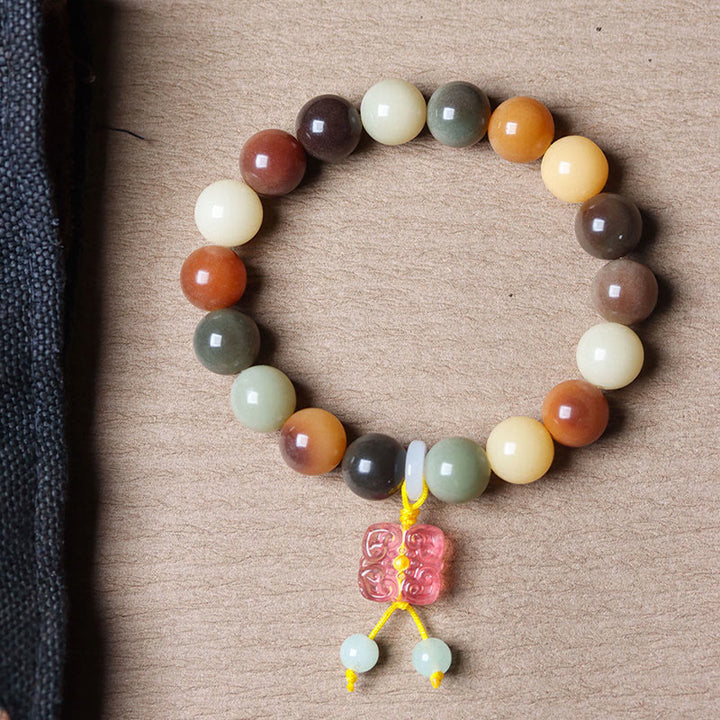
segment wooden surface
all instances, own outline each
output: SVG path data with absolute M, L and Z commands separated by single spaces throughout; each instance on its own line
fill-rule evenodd
M 72 608 L 67 716 L 115 718 L 713 718 L 720 715 L 718 345 L 718 7 L 716 3 L 572 2 L 224 2 L 125 0 L 95 4 L 97 98 L 88 193 L 88 231 L 81 274 L 75 279 L 70 373 L 72 466 L 69 555 Z M 429 501 L 422 518 L 445 529 L 455 549 L 450 592 L 422 613 L 430 631 L 452 646 L 455 662 L 439 691 L 413 671 L 410 658 L 417 636 L 408 616 L 395 617 L 381 634 L 381 663 L 347 694 L 337 650 L 347 634 L 370 631 L 383 608 L 360 597 L 355 580 L 365 526 L 398 516 L 399 499 L 373 504 L 351 495 L 337 473 L 319 479 L 294 475 L 279 458 L 276 436 L 254 435 L 235 422 L 228 402 L 231 379 L 207 373 L 194 359 L 190 338 L 202 313 L 184 301 L 177 281 L 182 260 L 201 242 L 193 222 L 194 199 L 209 181 L 238 175 L 237 158 L 244 139 L 264 127 L 293 129 L 296 112 L 313 95 L 332 91 L 358 102 L 372 83 L 393 75 L 412 81 L 427 95 L 448 80 L 467 79 L 486 89 L 494 105 L 515 94 L 543 99 L 557 118 L 558 134 L 586 134 L 606 151 L 612 168 L 609 189 L 629 194 L 643 210 L 646 231 L 639 255 L 661 278 L 661 307 L 638 331 L 647 347 L 646 370 L 632 386 L 610 394 L 612 426 L 599 443 L 578 452 L 559 449 L 552 473 L 532 486 L 510 486 L 496 480 L 479 500 L 456 508 Z M 494 424 L 514 413 L 538 417 L 543 396 L 556 382 L 578 376 L 574 361 L 576 340 L 597 319 L 589 304 L 589 283 L 602 262 L 582 253 L 571 229 L 576 208 L 556 201 L 541 185 L 539 163 L 516 167 L 497 158 L 486 141 L 461 152 L 441 146 L 426 133 L 409 145 L 389 149 L 366 140 L 346 163 L 318 168 L 292 196 L 266 203 L 266 229 L 242 250 L 252 279 L 244 304 L 262 326 L 262 361 L 281 367 L 297 384 L 303 404 L 325 407 L 340 416 L 351 435 L 384 431 L 405 443 L 463 434 L 484 443 Z

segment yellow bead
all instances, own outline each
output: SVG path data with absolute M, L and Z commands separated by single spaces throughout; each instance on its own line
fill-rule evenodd
M 556 141 L 549 147 L 542 160 L 541 171 L 543 182 L 551 193 L 561 200 L 572 203 L 580 203 L 600 193 L 606 184 L 608 176 L 608 162 L 603 152 L 593 141 L 581 136 L 567 136 Z
M 393 566 L 397 572 L 404 572 L 409 567 L 410 563 L 409 559 L 404 555 L 398 555 L 393 561 Z
M 540 422 L 530 417 L 515 416 L 502 421 L 492 430 L 487 441 L 487 455 L 493 472 L 505 481 L 515 484 L 525 484 L 533 482 L 543 476 L 550 468 L 554 455 L 554 445 L 550 433 Z

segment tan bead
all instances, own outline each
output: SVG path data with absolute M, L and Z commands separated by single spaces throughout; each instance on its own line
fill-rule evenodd
M 603 152 L 593 141 L 581 136 L 567 136 L 556 141 L 549 147 L 542 160 L 541 171 L 543 182 L 551 193 L 561 200 L 571 203 L 581 203 L 601 192 L 607 181 L 609 168 L 607 160 Z
M 530 417 L 514 416 L 499 423 L 491 432 L 487 441 L 486 451 L 493 472 L 502 479 L 512 484 L 525 484 L 533 482 L 543 476 L 551 466 L 554 455 L 554 445 L 550 433 L 540 422 Z
M 488 139 L 495 152 L 508 161 L 520 163 L 531 162 L 541 157 L 551 144 L 554 136 L 554 123 L 552 115 L 545 105 L 531 97 L 518 96 L 509 99 L 500 104 L 493 113 L 490 119 L 488 129 Z

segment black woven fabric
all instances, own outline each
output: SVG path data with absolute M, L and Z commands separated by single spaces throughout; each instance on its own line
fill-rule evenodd
M 61 569 L 61 522 L 65 475 L 61 357 L 62 343 L 61 321 L 63 284 L 63 257 L 44 154 L 43 107 L 45 75 L 42 52 L 42 17 L 40 0 L 0 0 L 0 329 L 0 632 L 0 706 L 15 720 L 56 718 L 59 707 L 63 649 L 64 603 Z

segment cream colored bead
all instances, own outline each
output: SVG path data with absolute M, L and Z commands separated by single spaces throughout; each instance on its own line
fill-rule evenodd
M 386 145 L 398 145 L 410 141 L 420 133 L 426 122 L 427 109 L 425 99 L 415 86 L 401 79 L 387 79 L 374 84 L 365 94 L 361 103 L 361 118 L 364 129 L 376 141 Z
M 644 360 L 644 349 L 641 341 L 635 332 L 625 325 L 609 322 L 595 325 L 585 332 L 578 343 L 576 357 L 578 367 L 583 377 L 589 382 L 601 388 L 610 390 L 621 388 L 631 383 L 641 371 Z
M 533 482 L 543 476 L 551 466 L 554 455 L 554 443 L 548 430 L 538 421 L 530 417 L 514 416 L 499 423 L 491 432 L 487 441 L 486 452 L 493 472 L 505 481 L 515 484 L 525 484 Z
M 195 207 L 195 222 L 202 236 L 210 243 L 228 247 L 238 246 L 247 242 L 257 233 L 262 223 L 263 215 L 262 204 L 256 192 L 244 183 L 229 179 L 215 182 L 206 187 L 198 197 Z
M 548 148 L 542 160 L 541 171 L 543 182 L 551 193 L 561 200 L 571 203 L 581 203 L 601 192 L 607 181 L 609 168 L 607 160 L 603 152 L 593 141 L 581 136 L 567 136 L 556 141 Z

